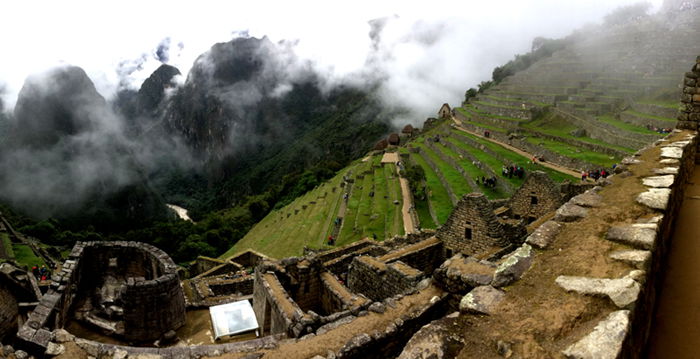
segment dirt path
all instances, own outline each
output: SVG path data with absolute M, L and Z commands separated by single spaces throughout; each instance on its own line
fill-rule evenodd
M 396 166 L 397 176 L 399 180 L 401 188 L 403 202 L 402 210 L 403 224 L 405 233 L 407 234 L 416 232 L 414 231 L 415 226 L 411 215 L 410 210 L 413 205 L 412 198 L 409 185 L 407 180 L 399 175 L 399 167 L 397 164 L 400 158 L 397 152 L 385 153 L 381 161 L 383 163 L 394 163 Z
M 483 139 L 499 145 L 503 147 L 520 155 L 524 156 L 529 159 L 530 159 L 536 156 L 520 149 L 489 137 L 487 138 L 480 134 L 467 129 L 463 127 L 461 123 L 458 119 L 453 116 L 452 118 L 457 128 L 460 130 L 479 137 Z M 571 175 L 577 178 L 581 176 L 580 172 L 569 168 L 548 162 L 542 162 L 538 161 L 538 164 L 565 174 Z
M 666 271 L 658 301 L 651 332 L 648 353 L 648 358 L 697 358 L 697 343 L 700 336 L 700 281 L 700 263 L 697 259 L 700 255 L 700 242 L 698 242 L 697 225 L 700 221 L 700 170 L 697 166 L 690 179 L 675 227 L 675 231 L 672 238 Z

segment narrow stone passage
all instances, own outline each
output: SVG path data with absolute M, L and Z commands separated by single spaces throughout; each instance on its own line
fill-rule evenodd
M 700 168 L 696 167 L 690 179 L 675 227 L 675 231 L 672 240 L 662 291 L 660 292 L 649 341 L 648 358 L 698 358 L 697 344 L 700 338 L 700 237 L 698 233 L 697 226 L 700 221 Z

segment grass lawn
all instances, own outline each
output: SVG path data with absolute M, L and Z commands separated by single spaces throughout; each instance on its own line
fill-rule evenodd
M 535 145 L 541 146 L 551 151 L 573 158 L 585 161 L 595 165 L 598 165 L 609 169 L 613 164 L 618 163 L 620 159 L 609 155 L 595 152 L 560 142 L 542 138 L 527 137 L 526 141 Z
M 453 206 L 448 194 L 436 174 L 423 158 L 420 155 L 411 153 L 411 160 L 416 164 L 422 167 L 425 173 L 428 196 L 430 204 L 435 212 L 438 221 L 437 225 L 444 224 L 452 210 Z M 422 226 L 426 228 L 430 227 Z
M 614 118 L 608 115 L 600 116 L 599 115 L 598 120 L 600 121 L 617 127 L 626 131 L 640 133 L 645 134 L 649 134 L 661 137 L 665 135 L 663 135 L 658 133 L 641 126 L 634 125 Z
M 39 266 L 46 265 L 42 258 L 34 254 L 34 253 L 28 245 L 14 243 L 12 246 L 16 262 L 21 266 L 25 266 L 26 268 L 30 268 L 35 265 Z
M 422 149 L 423 153 L 429 157 L 437 166 L 445 179 L 448 185 L 457 198 L 458 200 L 464 194 L 472 192 L 473 190 L 462 175 L 449 163 L 444 161 L 430 148 L 424 145 L 419 145 Z M 472 178 L 477 175 L 477 171 L 474 171 L 474 175 L 468 172 L 467 172 Z M 476 168 L 475 169 L 483 174 L 484 173 Z
M 639 117 L 646 118 L 669 122 L 669 126 L 674 125 L 677 120 L 672 118 L 668 118 L 639 112 L 631 110 L 627 110 L 622 113 L 626 113 Z

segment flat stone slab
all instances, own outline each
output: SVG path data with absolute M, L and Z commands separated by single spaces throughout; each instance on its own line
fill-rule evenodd
M 629 328 L 629 317 L 630 311 L 626 310 L 620 310 L 612 313 L 603 320 L 598 323 L 594 329 L 580 340 L 567 348 L 562 353 L 566 358 L 589 359 L 614 359 L 618 357 L 621 351 L 622 345 Z
M 674 184 L 675 179 L 675 175 L 664 175 L 662 176 L 655 176 L 647 177 L 643 179 L 643 184 L 648 187 L 661 188 L 667 188 Z
M 491 285 L 495 287 L 500 287 L 505 286 L 519 279 L 531 266 L 534 255 L 532 248 L 529 244 L 524 244 L 509 255 L 505 257 L 504 261 L 500 263 L 494 274 L 494 278 Z
M 624 165 L 629 165 L 641 163 L 641 161 L 632 157 L 626 157 L 622 159 L 621 163 Z
M 673 147 L 684 148 L 691 142 L 689 141 L 677 141 L 661 146 L 664 147 Z
M 668 202 L 670 196 L 671 190 L 666 188 L 652 188 L 647 191 L 640 194 L 636 199 L 638 203 L 642 204 L 654 209 L 664 210 L 667 208 Z
M 492 314 L 498 305 L 505 297 L 505 293 L 491 286 L 481 286 L 475 288 L 463 297 L 459 305 L 460 312 L 467 313 L 485 314 L 488 315 Z
M 654 173 L 662 175 L 671 174 L 678 174 L 679 168 L 677 167 L 663 167 L 665 168 L 658 169 L 654 169 Z
M 586 192 L 573 197 L 569 202 L 576 205 L 584 207 L 600 207 L 602 204 L 602 196 L 596 193 L 591 191 Z
M 556 211 L 555 215 L 554 220 L 560 222 L 573 222 L 581 219 L 587 216 L 588 212 L 586 208 L 567 202 Z
M 655 245 L 657 234 L 657 225 L 652 223 L 647 224 L 636 224 L 621 226 L 616 226 L 610 227 L 606 235 L 606 239 L 609 240 L 619 242 L 630 245 L 637 248 L 646 249 L 652 249 Z
M 678 164 L 681 162 L 676 159 L 667 159 L 669 158 L 660 160 L 660 163 L 663 164 Z
M 610 258 L 627 263 L 641 269 L 646 268 L 648 262 L 651 257 L 651 252 L 647 250 L 619 250 L 609 254 Z
M 663 158 L 667 158 L 678 159 L 682 158 L 683 153 L 683 149 L 679 147 L 662 147 L 661 150 L 661 157 Z
M 545 248 L 555 239 L 557 235 L 560 231 L 563 226 L 555 221 L 550 220 L 539 226 L 531 235 L 527 237 L 526 242 L 527 243 L 537 248 L 541 249 Z
M 641 287 L 638 282 L 631 278 L 627 277 L 618 279 L 596 278 L 569 276 L 558 276 L 555 281 L 559 286 L 568 291 L 572 291 L 586 295 L 607 296 L 612 300 L 614 304 L 620 308 L 625 308 L 637 300 Z
M 434 279 L 445 290 L 452 293 L 465 293 L 476 287 L 486 285 L 492 282 L 496 268 L 495 264 L 490 262 L 480 261 L 472 257 L 465 256 L 459 253 L 444 262 L 439 268 L 434 271 Z

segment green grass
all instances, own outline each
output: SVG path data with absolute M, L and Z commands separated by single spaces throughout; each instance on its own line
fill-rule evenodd
M 485 106 L 501 108 L 505 109 L 522 111 L 523 110 L 519 107 L 498 104 L 487 102 L 479 101 L 475 101 L 472 103 Z
M 613 164 L 618 163 L 620 159 L 614 157 L 611 159 L 609 155 L 595 152 L 560 142 L 542 138 L 527 137 L 526 141 L 532 144 L 540 146 L 552 151 L 571 158 L 577 159 L 608 168 Z
M 426 178 L 426 184 L 428 192 L 428 199 L 436 215 L 438 221 L 438 225 L 445 223 L 453 208 L 452 203 L 446 190 L 433 170 L 421 156 L 417 154 L 411 153 L 410 157 L 413 162 L 424 169 Z
M 652 119 L 664 121 L 675 123 L 676 119 L 669 118 L 643 113 L 631 110 L 627 110 L 622 113 L 626 113 L 639 117 Z M 671 123 L 668 125 L 672 125 Z
M 392 164 L 387 164 L 382 167 L 383 169 L 386 187 L 386 192 L 388 196 L 388 203 L 386 215 L 387 226 L 386 229 L 385 238 L 389 238 L 395 234 L 404 235 L 403 219 L 401 210 L 403 205 L 403 199 L 400 184 L 396 170 L 396 166 Z M 399 201 L 398 205 L 394 204 L 395 200 Z
M 498 176 L 500 176 L 503 166 L 507 166 L 511 164 L 505 164 L 500 160 L 466 143 L 461 142 L 454 138 L 449 138 L 448 141 L 458 147 L 467 151 L 479 161 L 487 166 Z M 517 177 L 507 178 L 500 177 L 499 180 L 505 180 L 507 181 L 516 188 L 522 184 L 523 180 Z M 496 198 L 504 198 L 510 194 L 498 193 L 501 195 Z M 444 150 L 448 150 L 456 156 L 459 156 L 447 148 Z M 461 161 L 468 161 L 465 159 Z
M 13 246 L 8 234 L 3 232 L 4 233 L 0 233 L 0 239 L 5 250 L 9 258 L 14 258 Z
M 439 158 L 435 151 L 424 145 L 419 145 L 422 149 L 423 153 L 431 159 L 435 163 L 445 179 L 450 188 L 457 198 L 458 200 L 464 194 L 472 192 L 473 190 L 462 175 L 450 164 Z M 467 174 L 472 177 L 483 175 L 485 175 L 483 171 L 473 166 L 473 170 L 470 174 L 469 170 Z
M 463 136 L 467 137 L 488 148 L 493 152 L 496 153 L 508 161 L 510 162 L 504 165 L 518 165 L 526 169 L 526 171 L 540 170 L 548 174 L 555 182 L 562 182 L 566 180 L 574 181 L 578 178 L 551 169 L 538 164 L 531 164 L 529 159 L 492 142 L 459 130 L 453 129 L 452 131 Z M 457 145 L 467 150 L 471 149 L 468 145 L 455 139 L 450 139 Z
M 655 105 L 672 109 L 674 109 L 674 110 L 679 108 L 679 102 L 677 101 L 672 101 L 652 100 L 644 100 L 640 101 L 636 101 L 642 104 L 646 104 Z
M 598 116 L 598 120 L 602 122 L 607 123 L 614 126 L 626 131 L 644 134 L 648 134 L 657 136 L 662 137 L 663 135 L 656 132 L 648 129 L 644 127 L 635 125 L 616 119 L 609 115 Z
M 34 253 L 28 245 L 15 243 L 16 244 L 12 244 L 12 249 L 14 253 L 15 260 L 20 266 L 24 266 L 26 268 L 30 268 L 35 265 L 40 266 L 46 264 L 42 258 L 34 254 Z

